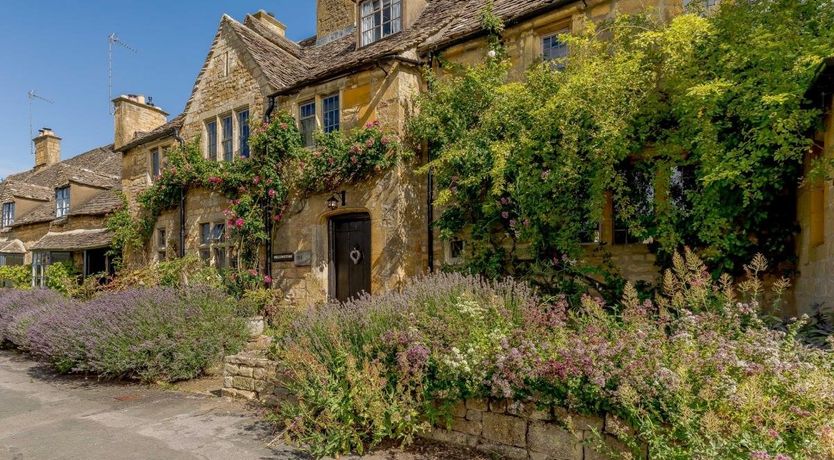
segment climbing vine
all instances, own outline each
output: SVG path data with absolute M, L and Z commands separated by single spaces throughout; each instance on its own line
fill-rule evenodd
M 766 0 L 754 2 L 724 2 L 709 15 L 683 14 L 665 23 L 652 15 L 622 16 L 602 25 L 586 24 L 580 33 L 562 36 L 569 48 L 568 58 L 533 66 L 519 82 L 509 78 L 509 66 L 500 39 L 489 39 L 493 50 L 476 66 L 447 65 L 442 77 L 429 73 L 429 91 L 419 99 L 419 114 L 409 125 L 411 136 L 429 143 L 432 159 L 426 169 L 435 172 L 441 216 L 437 225 L 444 237 L 466 238 L 470 270 L 497 276 L 508 274 L 547 280 L 552 273 L 576 274 L 583 242 L 593 242 L 608 199 L 612 199 L 618 224 L 633 242 L 649 241 L 662 260 L 686 244 L 694 248 L 718 270 L 739 273 L 744 262 L 760 251 L 772 260 L 789 261 L 793 256 L 794 205 L 802 158 L 810 146 L 809 130 L 813 129 L 820 113 L 805 103 L 805 93 L 822 59 L 834 53 L 834 4 L 826 0 Z M 489 14 L 483 15 L 494 35 L 502 33 Z
M 204 189 L 219 192 L 228 198 L 228 208 L 224 211 L 229 237 L 238 250 L 238 266 L 242 269 L 258 269 L 260 251 L 268 237 L 266 219 L 270 219 L 278 226 L 284 219 L 286 210 L 292 199 L 312 194 L 333 191 L 340 186 L 362 180 L 391 167 L 409 156 L 396 135 L 389 132 L 376 122 L 352 130 L 317 134 L 315 148 L 304 148 L 294 117 L 288 113 L 279 111 L 270 122 L 253 127 L 250 142 L 251 156 L 230 162 L 210 161 L 204 157 L 197 143 L 188 144 L 169 152 L 167 165 L 153 185 L 138 196 L 140 211 L 138 219 L 130 226 L 145 242 L 149 239 L 159 216 L 163 211 L 177 207 L 181 196 L 191 189 Z

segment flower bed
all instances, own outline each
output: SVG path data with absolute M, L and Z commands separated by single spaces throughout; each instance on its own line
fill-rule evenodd
M 16 291 L 4 292 L 0 303 L 0 340 L 29 352 L 52 365 L 60 372 L 84 372 L 106 377 L 136 378 L 145 381 L 173 381 L 194 378 L 225 355 L 239 351 L 248 339 L 246 320 L 238 315 L 237 304 L 219 291 L 203 288 L 150 288 L 129 290 L 102 295 L 86 302 L 69 300 L 52 291 L 37 290 L 28 292 Z
M 452 423 L 455 405 L 466 399 L 510 399 L 531 408 L 561 407 L 572 412 L 594 416 L 606 414 L 623 421 L 622 444 L 639 456 L 647 445 L 652 458 L 830 458 L 834 453 L 834 362 L 831 352 L 807 348 L 794 339 L 795 326 L 787 333 L 767 329 L 756 312 L 760 284 L 748 281 L 737 294 L 729 282 L 714 283 L 700 260 L 690 254 L 687 260 L 676 258 L 676 269 L 666 275 L 664 294 L 653 301 L 640 300 L 633 289 L 615 306 L 587 297 L 574 309 L 562 298 L 542 299 L 526 286 L 512 281 L 492 282 L 460 275 L 439 275 L 415 282 L 400 292 L 362 299 L 343 305 L 333 304 L 308 313 L 295 324 L 274 350 L 274 357 L 289 378 L 284 382 L 298 402 L 283 404 L 278 415 L 295 441 L 308 445 L 316 456 L 363 450 L 389 437 L 407 443 L 436 424 Z M 605 435 L 598 433 L 597 439 L 580 439 L 584 443 L 598 442 Z

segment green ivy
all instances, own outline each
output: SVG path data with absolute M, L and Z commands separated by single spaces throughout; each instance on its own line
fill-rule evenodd
M 442 79 L 429 72 L 429 91 L 419 99 L 419 113 L 409 124 L 410 135 L 429 144 L 433 160 L 425 169 L 435 172 L 441 214 L 437 225 L 445 238 L 466 237 L 470 270 L 494 276 L 525 276 L 552 287 L 554 277 L 584 284 L 598 284 L 603 277 L 581 264 L 582 242 L 601 220 L 604 203 L 611 195 L 619 216 L 637 241 L 650 240 L 662 263 L 685 244 L 693 248 L 718 271 L 740 272 L 744 263 L 759 251 L 775 262 L 792 260 L 795 198 L 801 162 L 811 143 L 808 134 L 819 120 L 819 112 L 806 104 L 805 93 L 822 59 L 834 53 L 834 4 L 826 0 L 764 0 L 755 2 L 727 2 L 710 15 L 684 14 L 664 23 L 652 15 L 621 16 L 598 27 L 589 22 L 580 34 L 564 36 L 571 54 L 561 62 L 535 65 L 521 82 L 508 79 L 510 64 L 501 50 L 474 67 L 448 65 Z
M 296 197 L 334 190 L 342 185 L 362 180 L 393 166 L 408 156 L 396 135 L 386 132 L 377 122 L 348 132 L 318 133 L 316 148 L 305 148 L 294 118 L 288 112 L 278 112 L 270 122 L 253 127 L 250 141 L 251 157 L 234 159 L 231 163 L 205 160 L 197 142 L 185 145 L 169 153 L 167 166 L 152 186 L 137 197 L 142 211 L 140 218 L 133 226 L 144 242 L 149 240 L 161 212 L 178 206 L 181 195 L 191 188 L 201 188 L 220 192 L 230 200 L 225 214 L 232 241 L 238 249 L 238 267 L 257 269 L 260 250 L 268 239 L 265 217 L 279 225 L 291 200 Z M 132 234 L 126 230 L 123 240 L 134 242 Z M 119 221 L 118 225 L 132 227 Z

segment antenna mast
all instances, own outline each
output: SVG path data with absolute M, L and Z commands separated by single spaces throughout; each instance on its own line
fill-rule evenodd
M 31 90 L 27 93 L 29 112 L 29 133 L 30 153 L 34 155 L 34 144 L 33 137 L 34 139 L 33 122 L 33 111 L 32 104 L 35 99 L 46 102 L 50 104 L 54 104 L 54 101 L 48 99 L 38 95 L 35 90 Z
M 114 110 L 111 104 L 112 102 L 112 88 L 113 86 L 112 79 L 113 49 L 115 44 L 130 51 L 135 54 L 139 52 L 138 51 L 122 41 L 120 39 L 115 33 L 111 33 L 108 37 L 108 99 L 109 113 L 114 115 Z

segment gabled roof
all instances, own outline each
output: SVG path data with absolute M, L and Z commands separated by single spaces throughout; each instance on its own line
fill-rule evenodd
M 53 189 L 46 187 L 30 184 L 16 180 L 5 180 L 0 186 L 0 201 L 6 202 L 16 198 L 21 198 L 38 201 L 49 201 L 54 193 Z
M 26 254 L 26 249 L 24 243 L 18 239 L 12 240 L 0 240 L 0 253 L 5 254 Z
M 114 190 L 120 188 L 121 155 L 113 150 L 113 146 L 109 145 L 94 149 L 64 161 L 38 169 L 30 170 L 10 176 L 0 184 L 0 199 L 6 201 L 19 197 L 43 202 L 25 214 L 16 216 L 12 227 L 52 221 L 56 219 L 55 189 L 73 183 L 101 189 L 101 191 L 92 195 L 89 200 L 71 211 L 70 215 L 105 215 L 119 208 L 123 202 Z

